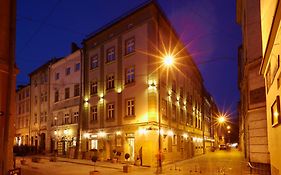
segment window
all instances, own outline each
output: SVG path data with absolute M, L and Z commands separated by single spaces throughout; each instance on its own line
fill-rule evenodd
M 44 116 L 42 112 L 40 115 L 40 123 L 43 123 L 44 121 Z
M 44 94 L 42 92 L 40 95 L 40 102 L 41 104 L 44 100 Z
M 114 118 L 114 104 L 112 103 L 108 104 L 107 105 L 107 120 L 115 119 Z
M 180 87 L 180 96 L 183 97 L 184 91 L 183 87 Z
M 80 63 L 76 63 L 75 66 L 74 71 L 76 72 L 80 70 Z
M 134 99 L 130 99 L 126 101 L 126 110 L 127 108 L 126 115 L 129 116 L 134 116 L 135 114 L 135 100 Z
M 34 124 L 38 123 L 37 122 L 37 114 L 35 112 L 34 117 Z
M 79 96 L 80 92 L 79 84 L 75 84 L 77 85 L 74 85 L 74 97 Z
M 272 122 L 272 126 L 276 126 L 277 125 L 281 122 L 280 115 L 280 100 L 279 96 L 277 96 L 275 101 L 271 107 L 271 114 Z
M 70 75 L 71 69 L 69 66 L 67 69 L 66 67 L 65 73 L 66 75 Z
M 184 113 L 182 109 L 180 111 L 180 119 L 181 123 L 184 123 Z
M 167 101 L 163 99 L 162 100 L 162 106 L 161 110 L 162 112 L 162 116 L 163 118 L 167 118 Z
M 106 62 L 111 62 L 115 60 L 115 47 L 112 47 L 108 49 L 106 55 Z
M 173 145 L 177 145 L 177 135 L 173 135 Z
M 78 123 L 79 112 L 74 112 L 73 117 L 73 123 Z
M 60 78 L 60 74 L 58 73 L 56 73 L 55 76 L 55 80 L 58 80 Z
M 47 92 L 45 92 L 44 95 L 44 101 L 47 102 Z
M 131 68 L 126 69 L 126 77 L 125 82 L 126 84 L 133 83 L 135 80 L 135 68 L 133 67 L 129 67 Z
M 266 78 L 267 92 L 268 92 L 271 85 L 271 72 L 270 65 L 269 63 L 268 69 L 266 74 Z
M 65 99 L 68 99 L 70 96 L 70 89 L 69 88 L 65 88 Z
M 91 109 L 91 120 L 92 122 L 96 122 L 98 119 L 98 115 L 97 106 L 92 106 Z
M 26 92 L 26 97 L 29 97 L 30 93 L 29 94 L 29 89 L 27 89 Z
M 55 92 L 55 99 L 54 97 L 55 101 L 53 102 L 58 102 L 59 100 L 59 91 L 57 89 Z
M 176 92 L 176 81 L 174 79 L 172 82 L 172 91 L 175 92 Z
M 65 114 L 64 119 L 64 124 L 70 124 L 69 119 L 69 114 L 67 114 L 69 113 Z
M 115 88 L 114 87 L 114 75 L 112 74 L 113 75 L 108 75 L 107 78 L 107 85 L 106 86 L 108 90 L 111 89 Z
M 174 120 L 175 122 L 176 118 L 176 105 L 173 104 L 172 107 L 172 120 Z
M 98 55 L 93 55 L 95 56 L 91 57 L 90 62 L 90 69 L 94 69 L 98 67 Z
M 96 94 L 97 94 L 98 85 L 97 81 L 93 81 L 95 82 L 91 82 L 90 89 L 90 93 L 91 95 Z
M 125 42 L 125 49 L 126 47 L 125 53 L 126 55 L 134 52 L 135 50 L 135 39 L 133 38 L 129 38 L 131 39 L 127 39 Z

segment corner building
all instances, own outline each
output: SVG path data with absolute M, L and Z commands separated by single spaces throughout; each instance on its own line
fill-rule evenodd
M 82 77 L 84 86 L 82 92 L 84 100 L 83 105 L 83 118 L 81 124 L 83 129 L 81 149 L 83 158 L 90 158 L 90 149 L 98 149 L 101 160 L 113 159 L 115 151 L 122 153 L 120 159 L 124 161 L 124 154 L 130 153 L 129 161 L 140 160 L 140 164 L 144 166 L 156 166 L 159 149 L 163 154 L 165 163 L 189 158 L 201 154 L 213 144 L 213 140 L 210 134 L 211 118 L 212 114 L 205 114 L 202 108 L 215 103 L 210 100 L 209 105 L 204 105 L 204 88 L 201 74 L 187 51 L 159 6 L 153 1 L 144 4 L 93 33 L 83 41 L 84 56 L 83 61 L 84 73 Z M 166 53 L 169 47 L 177 53 L 173 66 L 169 67 L 163 65 L 163 57 L 173 53 Z M 203 127 L 203 121 L 208 122 L 205 126 L 209 127 Z M 159 145 L 159 132 L 160 134 L 160 148 Z
M 280 44 L 281 40 L 281 2 L 277 0 L 268 1 L 264 0 L 260 0 L 260 5 L 261 13 L 260 17 L 261 21 L 262 43 L 263 55 L 260 70 L 260 74 L 263 75 L 266 86 L 266 102 L 268 141 L 268 148 L 270 153 L 271 175 L 281 175 L 281 155 L 280 151 L 281 143 L 281 117 L 280 113 L 281 77 L 280 67 L 281 61 L 280 62 L 281 48 Z

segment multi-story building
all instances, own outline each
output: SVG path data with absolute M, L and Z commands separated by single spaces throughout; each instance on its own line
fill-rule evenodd
M 260 8 L 260 4 L 259 0 L 237 0 L 237 15 L 236 17 L 237 23 L 241 25 L 242 33 L 242 45 L 239 49 L 239 56 L 238 60 L 239 66 L 238 74 L 240 95 L 240 105 L 239 114 L 240 122 L 243 126 L 240 130 L 240 138 L 243 140 L 239 143 L 243 143 L 242 148 L 245 154 L 245 158 L 249 161 L 258 166 L 264 166 L 269 168 L 270 158 L 269 160 L 268 142 L 266 113 L 265 92 L 265 84 L 261 75 L 259 75 L 259 69 L 262 58 L 262 46 L 261 29 Z
M 281 24 L 281 2 L 277 0 L 268 1 L 264 0 L 260 0 L 260 6 L 261 12 L 259 17 L 261 21 L 262 47 L 263 52 L 260 72 L 263 76 L 265 80 L 266 88 L 266 104 L 267 118 L 268 140 L 268 145 L 270 154 L 271 172 L 272 175 L 281 175 L 281 155 L 280 151 L 281 143 L 281 132 L 280 101 L 280 97 L 281 93 L 280 84 L 281 79 L 280 66 L 281 62 L 280 61 L 281 49 L 280 45 L 281 39 L 280 30 Z
M 58 60 L 59 59 L 51 59 L 51 60 L 41 66 L 29 74 L 30 78 L 30 101 L 31 105 L 30 116 L 31 114 L 30 123 L 30 141 L 32 146 L 35 146 L 36 150 L 41 151 L 39 152 L 49 150 L 49 148 L 50 144 L 47 144 L 49 139 L 47 138 L 48 128 L 48 121 L 50 113 L 49 104 L 50 100 L 50 82 L 49 78 L 50 70 L 50 66 Z
M 144 4 L 93 33 L 83 41 L 84 49 L 84 83 L 83 96 L 84 100 L 82 125 L 83 129 L 82 151 L 87 155 L 87 151 L 94 149 L 99 150 L 101 159 L 112 159 L 115 151 L 121 153 L 123 159 L 125 152 L 130 154 L 130 161 L 134 161 L 139 158 L 142 165 L 155 166 L 157 162 L 156 157 L 160 150 L 165 162 L 169 162 L 189 158 L 203 153 L 204 135 L 206 140 L 213 141 L 210 137 L 210 123 L 206 124 L 205 133 L 203 127 L 204 115 L 207 122 L 212 114 L 203 114 L 204 107 L 211 107 L 210 103 L 205 105 L 203 80 L 199 71 L 192 59 L 164 14 L 157 4 L 153 1 Z M 164 56 L 175 56 L 173 66 L 168 67 L 163 64 Z M 213 110 L 205 110 L 209 112 Z
M 74 147 L 76 146 L 77 136 L 78 122 L 80 101 L 81 67 L 81 57 L 80 48 L 69 55 L 51 65 L 50 70 L 50 118 L 49 123 L 50 127 L 49 132 L 51 138 L 50 143 L 50 151 L 53 152 L 54 150 L 58 150 L 58 155 L 65 155 L 68 153 L 72 158 L 74 151 Z
M 29 145 L 29 143 L 30 127 L 30 85 L 27 85 L 23 86 L 19 86 L 16 93 L 16 108 L 17 110 L 15 120 L 16 135 L 15 136 L 15 144 L 18 145 Z

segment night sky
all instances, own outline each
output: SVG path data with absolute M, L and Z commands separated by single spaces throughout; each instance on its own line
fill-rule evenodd
M 70 53 L 70 46 L 71 42 L 76 42 L 80 46 L 83 39 L 89 34 L 94 31 L 130 10 L 145 2 L 145 0 L 44 0 L 17 0 L 17 30 L 16 59 L 20 72 L 17 78 L 17 84 L 25 84 L 29 83 L 29 79 L 28 74 L 51 58 L 65 56 Z M 204 83 L 207 89 L 214 98 L 220 110 L 231 112 L 235 116 L 236 106 L 239 99 L 239 93 L 237 83 L 237 49 L 241 42 L 241 35 L 240 28 L 235 21 L 236 5 L 235 0 L 158 0 L 161 6 L 184 43 L 187 44 L 187 48 L 192 55 L 199 68 L 204 79 Z

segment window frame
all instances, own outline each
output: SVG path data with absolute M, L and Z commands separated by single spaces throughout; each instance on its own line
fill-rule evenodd
M 95 79 L 95 81 L 90 82 L 90 95 L 94 95 L 97 94 L 98 90 L 98 83 Z
M 114 89 L 115 87 L 115 78 L 114 74 L 108 74 L 106 77 L 106 90 Z
M 125 84 L 128 85 L 126 84 L 131 84 L 135 82 L 135 66 L 132 66 L 125 69 Z
M 80 84 L 75 84 L 74 87 L 74 97 L 80 96 Z M 78 88 L 77 89 L 77 87 L 78 87 Z
M 64 89 L 66 90 L 64 92 L 66 93 L 64 94 L 65 96 L 64 95 L 65 99 L 64 97 L 65 100 L 70 98 L 70 88 L 68 87 Z
M 272 127 L 275 127 L 281 123 L 280 114 L 280 97 L 278 96 L 277 95 L 276 99 L 271 106 L 271 119 Z M 278 114 L 278 116 L 277 117 L 273 116 L 276 115 L 273 113 L 277 112 Z
M 106 50 L 106 63 L 109 63 L 115 61 L 116 59 L 115 46 L 113 46 L 109 48 Z
M 98 54 L 93 55 L 90 59 L 90 70 L 92 70 L 98 68 L 99 66 Z
M 106 120 L 115 120 L 115 104 L 113 103 L 108 103 L 106 106 L 106 110 L 107 108 L 106 113 Z
M 136 45 L 135 41 L 135 37 L 131 37 L 125 40 L 125 55 L 127 55 L 135 52 L 135 43 Z M 130 48 L 132 49 L 129 49 Z
M 71 74 L 71 67 L 67 67 L 65 70 L 65 75 L 67 76 Z
M 125 107 L 126 105 L 126 116 L 129 117 L 133 117 L 137 114 L 134 113 L 136 112 L 135 109 L 136 111 L 135 106 L 135 98 L 132 98 L 128 99 L 125 101 L 126 103 Z

